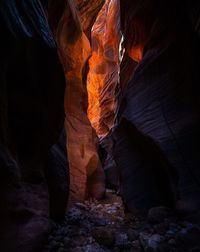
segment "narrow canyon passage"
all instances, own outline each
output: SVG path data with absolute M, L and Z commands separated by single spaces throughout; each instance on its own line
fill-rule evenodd
M 200 103 L 199 94 L 200 72 L 200 5 L 198 1 L 182 0 L 8 0 L 0 0 L 0 29 L 1 33 L 0 46 L 0 252 L 171 252 L 200 252 Z

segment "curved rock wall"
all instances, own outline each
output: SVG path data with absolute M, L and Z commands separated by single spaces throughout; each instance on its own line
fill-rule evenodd
M 96 21 L 92 28 L 92 34 L 91 38 L 92 48 L 92 55 L 89 61 L 89 71 L 87 79 L 88 101 L 88 116 L 90 120 L 92 125 L 96 131 L 98 136 L 101 138 L 105 137 L 113 126 L 115 117 L 118 84 L 119 82 L 119 47 L 121 38 L 120 33 L 120 8 L 118 0 L 107 0 L 97 17 Z
M 121 9 L 124 28 L 126 52 L 134 59 L 135 53 L 140 47 L 141 58 L 124 91 L 118 115 L 118 125 L 113 135 L 114 143 L 114 156 L 121 173 L 122 195 L 128 209 L 140 208 L 147 209 L 155 205 L 163 204 L 172 206 L 175 198 L 179 210 L 189 213 L 199 212 L 200 206 L 199 196 L 200 192 L 199 169 L 200 165 L 199 146 L 200 127 L 199 123 L 200 115 L 197 83 L 199 83 L 199 76 L 198 72 L 200 55 L 198 41 L 185 15 L 176 3 L 171 1 L 150 1 L 133 1 L 121 1 Z
M 64 125 L 64 97 L 65 83 L 63 71 L 58 57 L 54 39 L 50 30 L 44 10 L 38 0 L 17 1 L 13 0 L 9 1 L 4 0 L 0 4 L 0 29 L 2 34 L 0 44 L 0 149 L 0 200 L 1 204 L 0 211 L 0 232 L 1 236 L 0 243 L 0 250 L 3 252 L 14 252 L 18 251 L 31 252 L 40 251 L 50 228 L 49 221 L 49 216 L 55 217 L 55 211 L 58 218 L 62 218 L 66 203 L 67 197 L 67 183 L 64 182 L 62 177 L 55 179 L 54 189 L 62 192 L 55 184 L 64 184 L 65 199 L 61 198 L 58 208 L 56 207 L 55 194 L 53 193 L 49 194 L 49 190 L 54 188 L 47 184 L 49 178 L 46 173 L 47 166 L 47 162 L 52 145 L 56 144 L 61 131 Z M 59 172 L 60 166 L 56 159 L 53 166 L 56 176 Z M 65 169 L 67 172 L 67 165 L 66 156 L 64 156 L 64 161 L 66 165 Z M 53 208 L 49 205 L 49 200 L 52 202 Z M 54 152 L 54 158 L 58 154 Z
M 95 16 L 100 8 L 103 1 L 88 1 L 86 5 L 81 2 L 76 2 L 69 0 L 64 6 L 64 10 L 61 16 L 56 22 L 55 18 L 51 23 L 56 27 L 55 32 L 59 49 L 60 56 L 64 69 L 66 81 L 65 106 L 66 119 L 65 124 L 67 135 L 67 147 L 70 170 L 70 205 L 78 201 L 82 201 L 86 198 L 88 194 L 92 194 L 93 196 L 100 197 L 104 191 L 104 185 L 99 190 L 95 189 L 97 184 L 103 184 L 103 173 L 98 154 L 98 140 L 95 132 L 91 126 L 87 116 L 87 92 L 84 80 L 87 72 L 87 62 L 91 54 L 91 49 L 90 42 L 84 31 L 89 34 L 92 23 L 95 19 Z M 97 182 L 99 176 L 95 175 L 95 173 L 101 174 L 100 182 Z M 50 11 L 52 10 L 54 5 L 50 6 Z M 91 175 L 94 179 L 89 179 Z M 95 182 L 95 186 L 91 185 Z
M 96 22 L 96 18 L 99 12 L 103 6 L 105 2 L 105 0 L 88 0 L 84 1 L 80 0 L 75 0 L 76 5 L 79 12 L 80 21 L 82 26 L 83 31 L 91 42 L 91 32 L 94 22 Z

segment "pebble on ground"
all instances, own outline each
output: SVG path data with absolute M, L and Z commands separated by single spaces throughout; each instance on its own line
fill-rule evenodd
M 148 216 L 144 217 L 131 215 L 132 214 L 124 215 L 123 206 L 120 198 L 114 192 L 108 191 L 105 200 L 99 202 L 95 200 L 87 201 L 83 203 L 77 203 L 76 206 L 67 211 L 65 219 L 62 223 L 58 223 L 52 222 L 52 231 L 48 239 L 48 243 L 45 247 L 44 252 L 143 252 L 200 252 L 200 226 L 184 221 L 178 220 L 169 209 L 163 207 L 153 208 L 150 210 Z

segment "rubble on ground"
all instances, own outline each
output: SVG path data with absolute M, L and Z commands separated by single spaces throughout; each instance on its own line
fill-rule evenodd
M 200 252 L 200 242 L 198 237 L 200 237 L 200 226 L 179 219 L 168 209 L 162 207 L 151 209 L 147 217 L 141 216 L 135 216 L 131 214 L 124 215 L 123 205 L 120 199 L 116 194 L 109 192 L 106 199 L 100 202 L 93 200 L 87 201 L 84 203 L 78 203 L 66 213 L 65 220 L 61 223 L 52 222 L 52 231 L 48 239 L 48 244 L 45 248 L 45 252 L 140 252 L 144 251 L 149 252 Z

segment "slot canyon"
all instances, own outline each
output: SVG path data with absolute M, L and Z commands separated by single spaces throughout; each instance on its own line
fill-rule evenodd
M 0 0 L 0 29 L 1 33 L 0 46 L 0 252 L 182 252 L 200 252 L 200 92 L 200 2 L 195 0 L 36 0 Z

